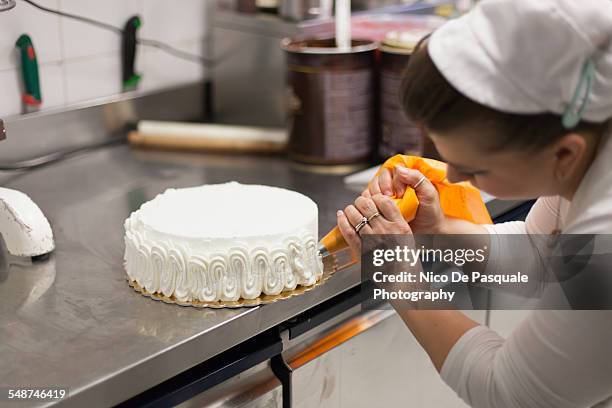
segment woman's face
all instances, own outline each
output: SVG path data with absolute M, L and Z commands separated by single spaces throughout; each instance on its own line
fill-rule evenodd
M 436 146 L 443 160 L 448 163 L 448 172 L 447 176 L 450 182 L 468 181 L 477 188 L 499 198 L 506 199 L 531 199 L 541 196 L 554 195 L 559 194 L 554 175 L 555 163 L 555 155 L 552 148 L 546 148 L 536 151 L 514 149 L 505 151 L 493 152 L 480 148 L 475 141 L 474 137 L 460 132 L 450 135 L 443 135 L 429 134 L 432 140 Z

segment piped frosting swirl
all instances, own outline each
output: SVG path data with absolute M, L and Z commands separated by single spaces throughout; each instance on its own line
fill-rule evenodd
M 257 298 L 263 294 L 276 296 L 283 291 L 293 290 L 299 285 L 309 286 L 317 282 L 323 274 L 323 265 L 317 250 L 317 225 L 318 211 L 315 204 L 306 197 L 291 191 L 262 186 L 245 186 L 235 183 L 223 185 L 205 186 L 190 189 L 172 190 L 160 195 L 133 213 L 125 222 L 125 267 L 129 279 L 153 294 L 160 294 L 183 302 L 194 301 L 210 302 Z M 198 198 L 209 205 L 217 199 L 216 208 L 226 208 L 227 195 L 218 193 L 223 190 L 224 185 L 230 192 L 229 197 L 235 198 L 236 191 L 264 200 L 274 208 L 270 209 L 277 219 L 271 219 L 273 234 L 267 234 L 256 231 L 252 235 L 243 227 L 232 227 L 235 236 L 230 236 L 223 231 L 207 231 L 203 226 L 201 236 L 194 234 L 193 229 L 185 236 L 180 235 L 180 225 L 175 226 L 171 222 L 173 207 L 185 219 L 184 211 L 194 211 L 193 217 L 198 217 L 199 206 L 193 206 L 193 198 Z M 302 217 L 303 221 L 298 227 L 295 220 L 283 221 L 283 214 L 287 216 L 286 203 L 279 199 L 286 192 L 296 207 L 295 217 Z M 253 214 L 241 214 L 233 223 L 246 222 Z M 187 196 L 192 199 L 187 208 L 180 208 Z M 155 225 L 172 225 L 174 229 L 156 228 Z M 290 224 L 286 231 L 280 231 L 283 223 Z M 272 190 L 275 199 L 265 200 Z M 155 217 L 170 218 L 160 223 Z M 296 201 L 296 194 L 302 198 L 304 202 Z M 155 222 L 149 222 L 152 216 Z

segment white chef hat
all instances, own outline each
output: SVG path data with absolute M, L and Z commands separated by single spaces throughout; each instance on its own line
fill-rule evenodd
M 555 113 L 563 116 L 563 124 L 568 128 L 574 127 L 581 118 L 589 121 L 600 122 L 612 117 L 612 0 L 482 0 L 472 11 L 457 19 L 450 21 L 434 32 L 428 42 L 428 51 L 434 63 L 443 75 L 456 89 L 467 97 L 481 104 L 500 111 L 519 114 L 538 113 Z

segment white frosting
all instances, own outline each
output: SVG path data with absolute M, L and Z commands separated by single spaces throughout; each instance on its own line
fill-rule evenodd
M 317 282 L 323 274 L 323 265 L 317 250 L 318 207 L 312 200 L 299 193 L 279 188 L 248 184 L 230 183 L 182 189 L 169 189 L 133 212 L 125 223 L 125 266 L 129 279 L 153 294 L 160 294 L 182 301 L 235 301 L 241 298 L 254 299 L 263 294 L 276 295 L 286 290 L 293 290 L 299 285 L 309 286 Z

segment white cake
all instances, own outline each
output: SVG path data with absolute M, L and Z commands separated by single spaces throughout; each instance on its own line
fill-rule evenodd
M 230 183 L 180 189 L 170 189 L 144 204 L 125 221 L 125 266 L 129 279 L 150 294 L 157 294 L 183 302 L 203 302 L 236 301 L 240 299 L 254 299 L 262 295 L 275 295 L 295 289 L 298 285 L 309 286 L 314 284 L 322 277 L 323 267 L 317 248 L 318 226 L 318 207 L 311 199 L 299 193 L 279 188 L 257 185 L 246 185 Z

